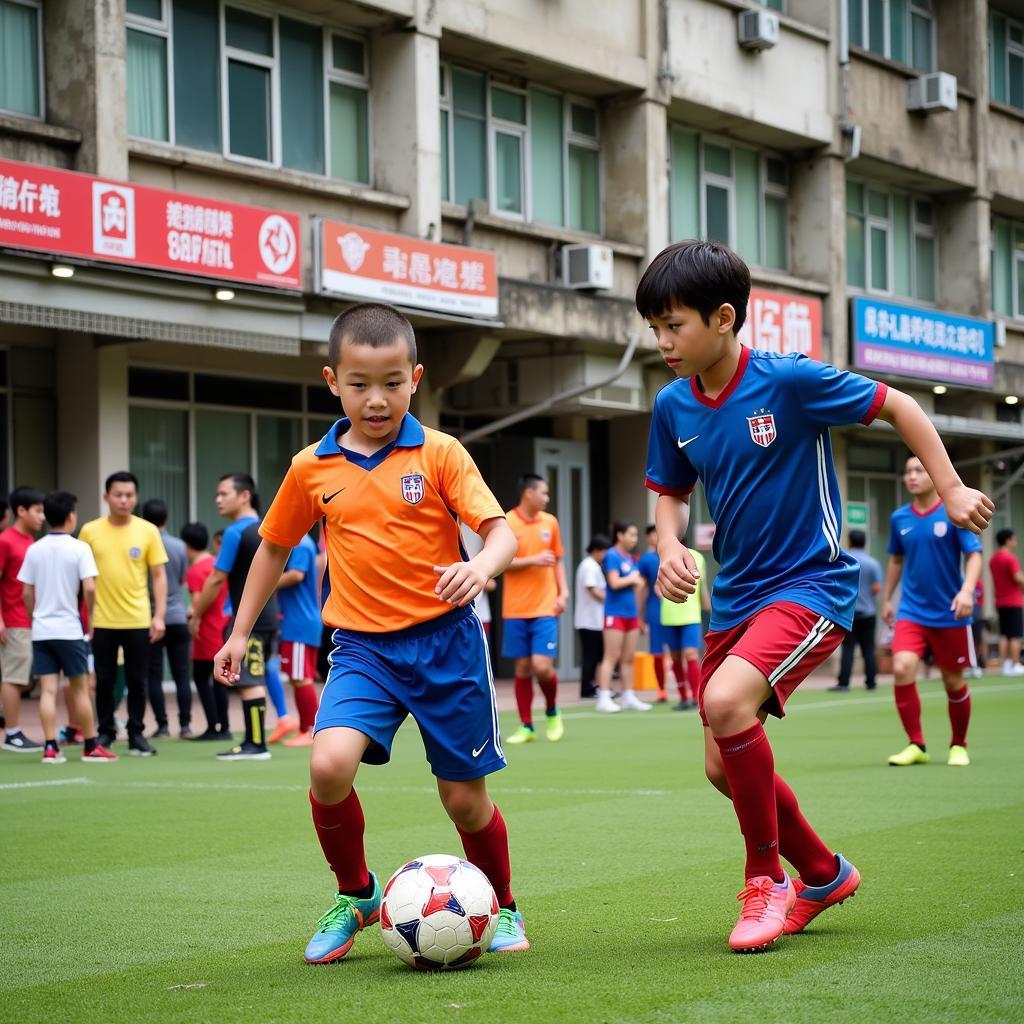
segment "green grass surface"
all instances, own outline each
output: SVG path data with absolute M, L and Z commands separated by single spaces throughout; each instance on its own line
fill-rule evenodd
M 938 682 L 923 683 L 925 726 L 935 761 L 927 767 L 888 769 L 884 758 L 904 745 L 890 694 L 797 694 L 785 722 L 770 725 L 778 770 L 790 780 L 822 835 L 858 864 L 865 879 L 857 898 L 824 914 L 805 935 L 782 939 L 769 953 L 739 957 L 726 948 L 742 881 L 742 849 L 731 807 L 704 782 L 698 720 L 663 708 L 646 715 L 568 711 L 564 741 L 510 749 L 510 767 L 493 778 L 492 790 L 510 825 L 515 889 L 534 948 L 526 954 L 486 957 L 461 974 L 421 975 L 406 968 L 385 949 L 375 928 L 361 936 L 345 963 L 309 968 L 300 956 L 318 916 L 330 903 L 332 884 L 308 818 L 305 750 L 280 750 L 269 763 L 214 764 L 210 745 L 162 741 L 158 758 L 83 766 L 72 749 L 65 767 L 45 768 L 26 755 L 0 754 L 0 856 L 4 912 L 0 984 L 2 1020 L 203 1022 L 342 1021 L 448 1022 L 616 1021 L 1006 1021 L 1023 1019 L 1024 799 L 1020 724 L 1024 717 L 1024 684 L 990 678 L 973 684 L 972 768 L 954 770 L 943 763 L 949 728 Z M 415 854 L 462 851 L 437 799 L 415 728 L 406 723 L 388 767 L 364 768 L 358 786 L 368 822 L 368 860 L 383 877 Z

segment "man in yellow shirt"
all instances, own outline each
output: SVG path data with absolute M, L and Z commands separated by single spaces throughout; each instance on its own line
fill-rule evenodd
M 704 584 L 706 569 L 704 556 L 698 550 L 690 548 L 690 552 L 699 570 L 696 592 L 686 601 L 681 604 L 661 598 L 661 627 L 658 638 L 670 651 L 680 699 L 674 710 L 696 709 L 700 685 L 700 647 L 702 635 L 702 612 L 710 613 L 711 608 L 707 588 Z M 690 696 L 686 697 L 689 684 Z M 652 651 L 655 641 L 652 637 Z
M 168 560 L 158 528 L 132 514 L 138 501 L 138 478 L 122 470 L 106 478 L 104 498 L 110 514 L 83 525 L 79 538 L 91 546 L 98 570 L 92 629 L 97 684 L 96 703 L 101 746 L 110 749 L 116 736 L 114 692 L 118 650 L 123 650 L 127 689 L 129 754 L 147 757 L 156 753 L 143 734 L 150 644 L 163 638 L 167 593 L 165 564 Z M 151 614 L 148 581 L 152 577 L 153 609 Z

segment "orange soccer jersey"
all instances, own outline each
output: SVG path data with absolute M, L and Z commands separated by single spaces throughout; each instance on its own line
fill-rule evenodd
M 348 429 L 348 420 L 340 420 L 320 442 L 297 453 L 259 532 L 270 543 L 294 548 L 316 521 L 324 519 L 330 591 L 322 619 L 331 626 L 376 633 L 397 631 L 437 617 L 452 609 L 434 593 L 438 577 L 433 568 L 462 560 L 459 520 L 476 532 L 484 521 L 505 516 L 467 451 L 455 438 L 422 426 L 411 414 L 405 415 L 396 441 L 368 458 L 342 449 L 336 439 Z
M 554 605 L 558 594 L 558 589 L 554 566 L 535 566 L 504 574 L 502 613 L 504 618 L 537 618 L 555 615 Z M 552 515 L 542 511 L 532 520 L 526 519 L 517 509 L 513 509 L 507 520 L 518 542 L 517 558 L 532 557 L 550 549 L 558 559 L 563 555 L 558 520 Z

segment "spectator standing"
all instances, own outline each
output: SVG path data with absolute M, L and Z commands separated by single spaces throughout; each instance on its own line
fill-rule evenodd
M 652 656 L 658 691 L 657 702 L 662 703 L 667 701 L 665 689 L 665 660 L 666 638 L 661 629 L 661 603 L 655 589 L 659 567 L 659 560 L 657 552 L 657 531 L 654 524 L 649 524 L 645 531 L 647 549 L 640 557 L 637 563 L 638 570 L 645 581 L 645 599 L 643 613 L 643 619 L 648 636 L 649 651 Z
M 80 610 L 79 590 L 90 614 L 94 603 L 97 568 L 90 546 L 72 537 L 77 524 L 76 497 L 63 490 L 46 495 L 43 512 L 51 531 L 27 551 L 17 579 L 24 584 L 24 602 L 32 621 L 33 668 L 40 681 L 40 714 L 45 740 L 43 763 L 52 765 L 66 763 L 57 741 L 56 701 L 61 672 L 68 679 L 68 689 L 65 698 L 71 720 L 80 729 L 84 743 L 82 761 L 101 763 L 119 760 L 98 743 L 89 688 L 89 653 Z
M 214 656 L 223 644 L 224 631 L 229 618 L 224 609 L 228 594 L 227 584 L 223 583 L 217 595 L 201 617 L 192 645 L 192 675 L 207 722 L 206 731 L 195 738 L 202 741 L 231 739 L 228 717 L 228 692 L 226 687 L 214 684 L 212 676 Z M 182 529 L 181 538 L 185 545 L 189 563 L 185 579 L 192 598 L 193 606 L 189 613 L 190 617 L 195 615 L 195 604 L 207 578 L 214 570 L 215 558 L 207 549 L 210 536 L 205 525 L 199 522 L 187 523 Z
M 168 737 L 169 733 L 166 705 L 163 691 L 164 657 L 166 653 L 177 695 L 180 737 L 187 740 L 193 738 L 190 726 L 192 701 L 190 677 L 191 640 L 182 590 L 189 563 L 184 541 L 166 532 L 168 513 L 166 503 L 159 499 L 152 499 L 145 502 L 142 510 L 143 518 L 158 528 L 168 559 L 166 566 L 167 584 L 167 600 L 164 637 L 151 644 L 148 674 L 148 697 L 158 726 L 152 736 L 156 738 Z
M 19 727 L 22 692 L 29 686 L 32 676 L 32 646 L 31 619 L 23 600 L 23 585 L 18 578 L 24 559 L 44 521 L 43 494 L 31 488 L 19 487 L 12 492 L 9 499 L 13 522 L 0 536 L 0 674 L 6 730 L 3 749 L 12 752 L 31 753 L 43 750 L 42 745 L 26 737 Z
M 834 692 L 849 692 L 855 648 L 860 647 L 864 663 L 866 689 L 871 690 L 876 688 L 877 676 L 876 649 L 877 599 L 882 587 L 883 575 L 880 563 L 865 551 L 866 535 L 864 531 L 852 528 L 849 532 L 850 553 L 860 566 L 859 586 L 852 626 L 842 642 L 839 678 L 837 684 L 829 688 Z
M 1022 639 L 1024 632 L 1024 573 L 1014 552 L 1018 542 L 1013 529 L 1003 528 L 996 535 L 998 550 L 990 557 L 989 568 L 993 581 L 994 597 L 999 623 L 999 652 L 1003 675 L 1012 676 L 1024 674 L 1024 666 L 1020 662 Z
M 129 754 L 149 757 L 157 754 L 143 734 L 150 647 L 164 636 L 167 596 L 166 553 L 157 527 L 133 514 L 138 501 L 138 480 L 131 472 L 121 471 L 111 474 L 105 481 L 104 499 L 109 509 L 108 515 L 84 524 L 79 538 L 90 546 L 99 572 L 93 618 L 93 649 L 97 681 L 96 700 L 101 745 L 110 750 L 117 736 L 114 693 L 119 649 L 123 652 L 125 680 L 127 686 Z M 149 583 L 153 598 L 151 607 Z
M 601 564 L 612 543 L 606 535 L 597 534 L 589 542 L 586 555 L 581 561 L 576 571 L 575 584 L 574 624 L 580 639 L 582 657 L 580 686 L 582 698 L 586 699 L 596 696 L 595 678 L 597 669 L 603 657 L 603 628 L 606 582 Z

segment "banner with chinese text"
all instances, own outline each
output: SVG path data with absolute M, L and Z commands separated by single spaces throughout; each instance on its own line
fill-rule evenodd
M 819 360 L 822 356 L 822 303 L 820 299 L 755 288 L 751 289 L 746 320 L 738 336 L 740 341 L 752 348 L 762 351 L 780 354 L 800 353 Z
M 367 299 L 469 317 L 498 317 L 498 287 L 496 257 L 493 252 L 434 242 L 327 220 L 321 222 L 318 290 L 346 297 Z
M 988 321 L 949 314 L 932 309 L 907 306 L 865 297 L 855 297 L 851 303 L 855 367 L 861 369 L 946 383 L 990 388 L 994 381 L 994 325 Z
M 93 177 L 89 175 L 10 161 L 0 161 L 0 246 L 175 272 L 233 282 L 298 289 L 302 286 L 299 218 L 294 214 Z

